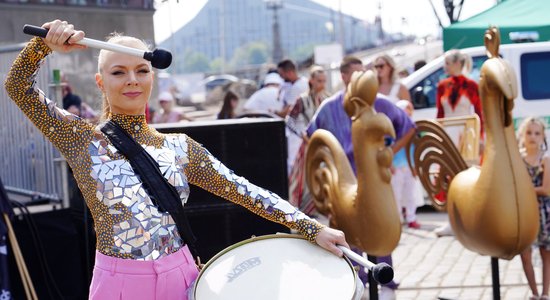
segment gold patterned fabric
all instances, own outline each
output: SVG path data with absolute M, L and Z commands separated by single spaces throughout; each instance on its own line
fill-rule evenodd
M 114 148 L 106 137 L 91 124 L 59 108 L 38 89 L 34 87 L 34 74 L 38 71 L 40 63 L 51 51 L 40 38 L 33 38 L 17 58 L 8 74 L 5 84 L 8 94 L 33 123 L 41 130 L 66 158 L 93 216 L 97 238 L 97 250 L 104 254 L 115 257 L 142 260 L 154 260 L 179 250 L 183 244 L 169 213 L 160 213 L 146 192 L 139 177 L 133 170 L 128 161 Z M 109 116 L 122 126 L 157 162 L 163 175 L 177 190 L 184 205 L 189 196 L 189 182 L 208 191 L 245 207 L 258 215 L 297 230 L 313 242 L 323 226 L 305 215 L 275 194 L 252 184 L 228 169 L 199 144 L 184 134 L 162 134 L 147 125 L 144 115 L 115 115 Z

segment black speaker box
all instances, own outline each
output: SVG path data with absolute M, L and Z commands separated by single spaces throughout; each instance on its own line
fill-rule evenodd
M 288 183 L 286 169 L 287 147 L 284 121 L 276 119 L 241 119 L 156 125 L 157 131 L 165 133 L 184 133 L 201 144 L 226 166 L 237 174 L 246 178 L 252 183 L 276 193 L 284 199 L 288 199 Z M 209 259 L 224 248 L 235 243 L 251 237 L 279 232 L 289 232 L 287 227 L 274 223 L 256 215 L 241 207 L 192 185 L 186 211 L 192 228 L 198 240 L 197 245 L 202 259 Z
M 82 242 L 83 240 L 75 222 L 68 209 L 62 209 L 22 216 L 16 216 L 12 221 L 13 228 L 30 276 L 39 299 L 87 299 L 89 280 L 88 270 L 86 269 L 85 254 Z M 11 290 L 13 299 L 26 299 L 20 276 L 14 257 L 13 248 L 11 244 L 8 250 L 9 262 L 9 274 Z

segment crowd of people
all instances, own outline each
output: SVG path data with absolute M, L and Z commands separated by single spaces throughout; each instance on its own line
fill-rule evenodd
M 149 246 L 157 250 L 146 253 L 133 247 L 123 247 L 112 237 L 125 231 L 121 225 L 117 231 L 106 230 L 108 222 L 115 222 L 116 217 L 112 212 L 117 199 L 108 199 L 107 183 L 91 173 L 92 166 L 87 165 L 101 152 L 99 148 L 68 146 L 62 142 L 65 137 L 80 138 L 83 145 L 95 142 L 97 138 L 95 124 L 100 120 L 113 120 L 130 131 L 136 140 L 159 149 L 176 147 L 187 159 L 173 162 L 178 172 L 189 181 L 230 200 L 244 205 L 255 213 L 277 222 L 277 216 L 291 216 L 282 223 L 301 233 L 307 238 L 338 255 L 342 255 L 336 244 L 347 245 L 342 232 L 327 227 L 330 216 L 323 215 L 316 210 L 305 182 L 304 160 L 309 138 L 318 129 L 329 130 L 340 143 L 353 170 L 356 171 L 351 134 L 351 120 L 343 108 L 344 95 L 353 73 L 366 70 L 363 60 L 353 56 L 347 56 L 340 62 L 342 89 L 332 94 L 327 89 L 327 72 L 323 67 L 314 65 L 307 70 L 307 76 L 302 76 L 293 60 L 285 59 L 264 76 L 261 86 L 244 104 L 242 110 L 251 113 L 258 112 L 285 119 L 288 151 L 289 203 L 269 192 L 268 208 L 262 209 L 251 208 L 244 203 L 258 201 L 251 192 L 240 193 L 241 188 L 248 191 L 259 188 L 232 175 L 228 178 L 219 162 L 200 145 L 187 136 L 178 136 L 176 141 L 149 128 L 148 123 L 169 123 L 192 120 L 175 108 L 175 98 L 172 92 L 163 92 L 157 97 L 159 112 L 148 107 L 152 88 L 152 75 L 150 63 L 141 59 L 103 50 L 98 57 L 97 85 L 103 94 L 103 115 L 99 116 L 66 84 L 63 90 L 63 109 L 71 114 L 49 114 L 45 109 L 53 109 L 39 92 L 28 94 L 22 87 L 38 67 L 37 61 L 54 51 L 69 52 L 81 47 L 75 44 L 85 35 L 65 22 L 53 21 L 43 25 L 50 30 L 45 39 L 34 38 L 15 61 L 6 83 L 9 94 L 14 100 L 66 156 L 79 181 L 79 185 L 98 225 L 98 251 L 90 295 L 91 299 L 106 299 L 116 292 L 139 290 L 142 298 L 157 292 L 157 296 L 175 287 L 173 282 L 160 289 L 156 281 L 136 281 L 122 271 L 107 270 L 118 263 L 154 273 L 148 261 L 165 262 L 174 254 L 185 258 L 177 265 L 183 272 L 182 283 L 176 294 L 183 297 L 187 288 L 198 273 L 185 242 L 176 230 L 173 220 L 163 223 L 166 234 L 161 236 L 145 224 L 142 231 L 151 232 L 150 238 L 138 246 Z M 375 58 L 371 65 L 378 79 L 379 87 L 374 106 L 376 112 L 387 115 L 397 135 L 391 146 L 394 154 L 391 183 L 402 224 L 414 230 L 423 228 L 416 218 L 416 209 L 424 204 L 424 197 L 416 175 L 407 165 L 405 144 L 416 134 L 413 118 L 414 108 L 409 91 L 400 81 L 399 68 L 391 56 L 384 54 Z M 538 118 L 527 118 L 520 127 L 518 137 L 521 152 L 539 199 L 541 222 L 537 243 L 543 262 L 543 290 L 538 292 L 531 260 L 532 249 L 528 248 L 521 255 L 524 271 L 533 295 L 530 299 L 548 299 L 550 280 L 550 176 L 544 176 L 550 160 L 546 154 L 545 123 Z M 455 49 L 445 54 L 445 71 L 449 76 L 438 84 L 436 105 L 438 118 L 476 114 L 483 125 L 483 118 L 477 83 L 467 77 L 470 58 Z M 238 93 L 228 90 L 224 96 L 217 119 L 236 118 L 240 100 Z M 169 213 L 160 210 L 150 197 L 145 196 L 136 200 L 136 212 L 128 210 L 130 216 L 142 210 L 138 204 L 146 205 L 150 220 L 160 220 Z M 110 42 L 145 50 L 146 45 L 138 39 L 114 35 Z M 382 286 L 380 299 L 393 299 L 399 284 L 396 280 Z M 89 133 L 72 136 L 73 131 L 56 125 L 58 121 L 74 121 L 84 120 L 74 131 Z M 188 195 L 187 182 L 177 188 L 184 203 Z M 449 225 L 435 231 L 440 236 L 453 234 Z M 95 204 L 97 193 L 102 194 L 103 207 Z M 358 273 L 363 283 L 368 284 L 364 270 Z M 110 273 L 118 276 L 116 281 L 100 275 Z M 115 286 L 122 279 L 130 283 L 125 287 Z M 389 256 L 377 258 L 391 264 L 393 259 Z M 110 152 L 109 161 L 121 158 Z M 110 141 L 100 138 L 98 147 Z M 31 110 L 30 106 L 44 109 Z M 92 159 L 83 161 L 84 156 Z M 44 128 L 43 122 L 50 124 Z
M 292 86 L 294 91 L 303 86 L 296 76 L 287 74 L 296 67 L 284 69 L 290 65 L 287 60 L 279 65 L 279 74 L 285 81 L 285 85 L 278 84 L 279 96 L 268 109 L 284 118 L 287 124 L 289 184 L 289 201 L 307 214 L 323 223 L 328 224 L 330 216 L 322 215 L 316 210 L 305 182 L 304 155 L 309 138 L 315 130 L 322 128 L 331 132 L 341 144 L 354 170 L 355 166 L 351 141 L 350 119 L 343 109 L 343 95 L 353 72 L 365 70 L 365 66 L 362 61 L 355 57 L 347 56 L 340 64 L 340 71 L 344 88 L 331 96 L 325 89 L 325 72 L 320 66 L 314 66 L 309 69 L 309 90 L 305 89 L 295 100 L 290 100 L 287 93 Z M 392 186 L 397 206 L 404 225 L 414 230 L 423 228 L 416 218 L 416 208 L 425 205 L 423 189 L 415 173 L 409 168 L 404 147 L 408 140 L 415 134 L 413 118 L 414 106 L 409 92 L 400 81 L 399 68 L 390 55 L 382 54 L 374 59 L 370 66 L 378 77 L 379 85 L 378 96 L 375 102 L 375 110 L 389 117 L 397 134 L 397 138 L 392 147 L 395 153 L 392 170 Z M 519 128 L 518 139 L 524 160 L 539 198 L 540 216 L 540 233 L 534 246 L 538 247 L 543 263 L 543 283 L 542 292 L 538 291 L 531 259 L 532 248 L 527 249 L 520 255 L 527 280 L 533 294 L 529 299 L 549 299 L 550 273 L 550 176 L 544 177 L 544 171 L 547 167 L 550 159 L 546 154 L 545 122 L 536 118 L 527 118 Z M 480 157 L 484 146 L 483 117 L 477 82 L 467 76 L 471 73 L 471 58 L 458 50 L 451 50 L 445 53 L 445 70 L 447 77 L 438 83 L 436 98 L 437 112 L 433 119 L 473 115 L 477 115 L 481 123 L 480 142 Z M 395 299 L 395 291 L 399 285 L 397 281 L 392 281 L 381 288 L 380 299 Z M 449 223 L 433 231 L 438 237 L 454 235 Z M 450 133 L 457 147 L 461 146 L 461 137 L 451 129 Z M 391 256 L 377 258 L 392 265 Z M 414 65 L 415 70 L 425 65 L 426 61 L 419 61 Z M 366 274 L 361 270 L 358 275 L 365 284 Z M 445 201 L 446 194 L 439 193 L 440 200 Z M 291 107 L 287 103 L 294 103 Z

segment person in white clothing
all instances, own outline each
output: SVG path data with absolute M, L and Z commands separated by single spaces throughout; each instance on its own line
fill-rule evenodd
M 252 94 L 248 101 L 244 105 L 243 110 L 246 112 L 253 112 L 251 111 L 262 112 L 277 113 L 283 109 L 283 103 L 279 100 L 279 96 L 280 88 L 283 83 L 283 79 L 276 73 L 270 73 L 265 76 L 264 82 L 264 87 Z
M 384 54 L 379 56 L 375 59 L 374 67 L 376 71 L 379 83 L 379 88 L 378 92 L 387 96 L 396 104 L 399 100 L 411 100 L 410 94 L 406 87 L 398 80 L 396 64 L 394 60 L 388 54 Z
M 281 91 L 280 98 L 283 103 L 283 110 L 277 114 L 284 118 L 289 113 L 291 108 L 293 107 L 300 95 L 308 91 L 309 89 L 309 82 L 307 78 L 299 76 L 298 75 L 296 66 L 292 60 L 287 59 L 278 63 L 277 68 L 279 75 L 284 79 L 285 83 Z

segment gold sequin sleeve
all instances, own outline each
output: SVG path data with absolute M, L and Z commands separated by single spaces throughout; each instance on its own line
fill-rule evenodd
M 222 164 L 203 147 L 192 139 L 188 137 L 188 149 L 189 163 L 185 171 L 189 183 L 196 185 L 214 194 L 224 198 L 242 206 L 255 213 L 267 219 L 284 225 L 292 229 L 297 230 L 311 242 L 315 242 L 317 235 L 324 226 L 316 221 L 311 219 L 303 213 L 275 194 L 250 183 L 244 178 L 237 175 Z
M 46 98 L 42 91 L 35 87 L 35 77 L 42 61 L 51 51 L 41 38 L 34 37 L 27 45 L 18 56 L 14 62 L 6 78 L 5 84 L 5 88 L 9 96 L 23 112 L 35 125 L 64 155 L 69 160 L 77 156 L 91 138 L 93 131 L 93 126 L 80 118 L 62 109 L 58 108 L 54 102 Z

